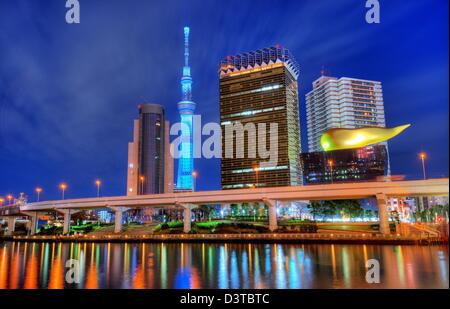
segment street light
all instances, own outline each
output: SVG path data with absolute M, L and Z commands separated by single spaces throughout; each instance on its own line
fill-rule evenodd
M 6 196 L 8 200 L 8 205 L 12 204 L 11 203 L 11 201 L 13 197 L 13 196 L 9 194 Z
M 62 191 L 62 200 L 64 200 L 65 196 L 65 191 L 67 187 L 68 186 L 64 183 L 62 183 L 60 184 L 60 188 Z
M 42 188 L 38 187 L 35 189 L 35 191 L 37 194 L 37 202 L 39 202 L 40 198 L 40 193 L 42 192 Z
M 253 169 L 255 173 L 255 189 L 258 185 L 259 187 L 259 176 L 258 178 L 259 168 L 256 166 L 254 166 Z
M 144 182 L 145 178 L 142 174 L 139 179 L 140 179 L 141 190 L 141 194 L 145 193 L 144 192 Z
M 334 163 L 333 160 L 328 160 L 328 164 L 330 168 L 330 171 L 331 183 L 333 183 L 333 167 Z
M 100 193 L 100 188 L 101 182 L 98 178 L 95 182 L 95 183 L 97 187 L 97 197 L 99 197 Z
M 0 206 L 3 206 L 4 200 L 5 202 L 4 198 L 0 197 Z
M 426 177 L 426 173 L 425 162 L 426 154 L 423 152 L 420 153 L 420 157 L 422 164 L 423 174 L 423 178 L 425 181 Z
M 192 173 L 193 178 L 194 178 L 193 190 L 195 193 L 196 187 L 196 182 L 197 176 L 197 172 L 194 170 Z

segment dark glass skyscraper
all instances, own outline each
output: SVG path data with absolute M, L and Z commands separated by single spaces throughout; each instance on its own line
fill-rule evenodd
M 143 104 L 139 106 L 139 119 L 134 122 L 134 141 L 129 144 L 128 183 L 127 195 L 153 194 L 173 191 L 173 160 L 169 150 L 169 140 L 168 136 L 169 124 L 165 120 L 164 113 L 164 109 L 161 105 L 153 104 Z
M 258 134 L 259 124 L 264 124 L 266 128 L 266 145 L 270 139 L 269 130 L 269 123 L 276 123 L 278 127 L 278 161 L 276 166 L 261 168 L 260 163 L 267 160 L 257 154 L 256 158 L 248 157 L 249 139 L 246 133 L 243 140 L 236 135 L 233 144 L 243 145 L 245 152 L 245 158 L 226 158 L 225 151 L 225 136 L 223 132 L 222 139 L 221 181 L 223 189 L 296 185 L 301 184 L 302 179 L 299 161 L 299 153 L 301 152 L 298 104 L 298 85 L 299 67 L 288 50 L 278 45 L 271 47 L 227 57 L 221 62 L 220 71 L 220 112 L 222 133 L 227 125 L 239 123 L 244 124 L 253 123 L 256 128 L 256 138 Z M 257 150 L 259 145 L 255 144 Z
M 164 189 L 164 115 L 164 110 L 162 106 L 153 104 L 146 104 L 139 107 L 140 130 L 139 147 L 139 177 L 145 177 L 138 179 L 143 179 L 143 184 L 139 188 L 138 192 L 141 194 L 162 193 Z

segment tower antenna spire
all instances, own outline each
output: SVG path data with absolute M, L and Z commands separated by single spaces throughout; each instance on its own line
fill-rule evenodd
M 184 49 L 185 65 L 186 67 L 189 66 L 189 36 L 190 28 L 186 26 L 185 28 L 184 26 Z

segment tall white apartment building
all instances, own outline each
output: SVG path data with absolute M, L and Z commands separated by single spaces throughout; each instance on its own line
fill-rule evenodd
M 306 96 L 307 129 L 308 139 L 308 148 L 309 152 L 323 151 L 320 145 L 320 138 L 323 132 L 331 128 L 355 128 L 371 126 L 376 127 L 385 127 L 385 119 L 383 98 L 381 82 L 343 77 L 339 78 L 322 76 L 313 82 L 313 89 Z

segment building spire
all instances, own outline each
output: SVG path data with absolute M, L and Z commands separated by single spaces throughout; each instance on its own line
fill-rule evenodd
M 185 28 L 184 26 L 184 45 L 185 50 L 184 48 L 185 65 L 183 66 L 188 67 L 189 65 L 189 36 L 190 28 L 186 26 Z
M 189 64 L 189 38 L 190 28 L 186 26 L 185 28 L 184 26 L 184 61 L 183 72 L 181 80 L 182 92 L 182 101 L 187 101 L 191 102 L 192 98 L 192 93 L 191 95 L 192 87 L 192 79 Z M 193 109 L 196 107 L 194 106 L 191 108 Z M 196 104 L 192 102 L 193 106 L 194 105 Z M 184 108 L 186 107 L 188 106 L 184 106 Z

